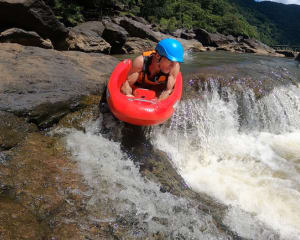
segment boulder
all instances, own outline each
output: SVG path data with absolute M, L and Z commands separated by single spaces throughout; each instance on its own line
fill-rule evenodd
M 136 37 L 129 37 L 123 47 L 123 49 L 124 53 L 131 54 L 139 54 L 145 51 L 155 49 L 156 43 L 150 40 L 138 38 Z
M 182 29 L 176 29 L 175 31 L 170 34 L 173 36 L 179 38 L 181 37 L 181 34 L 185 31 Z
M 133 37 L 129 37 L 123 47 L 124 53 L 133 54 L 138 54 L 148 50 L 152 50 L 155 49 L 157 43 L 146 39 L 144 39 Z M 188 40 L 180 38 L 176 38 L 182 45 L 185 51 L 190 51 L 201 52 L 206 51 L 206 50 L 200 42 L 194 39 L 190 40 Z M 170 38 L 174 38 L 172 36 L 160 33 L 157 33 L 157 36 L 159 36 L 159 39 Z
M 230 35 L 227 35 L 226 37 L 229 42 L 232 43 L 236 42 L 237 40 L 234 36 Z
M 247 52 L 260 53 L 264 53 L 264 52 L 268 54 L 269 53 L 275 54 L 275 50 L 272 48 L 253 38 L 251 38 L 245 39 L 245 38 L 241 41 L 250 47 L 245 46 L 248 48 Z
M 234 52 L 234 48 L 230 47 L 232 46 L 225 45 L 223 46 L 217 47 L 216 50 L 221 51 L 227 51 Z
M 206 51 L 206 50 L 200 42 L 194 39 L 190 40 L 183 39 L 179 38 L 176 39 L 182 44 L 182 45 L 185 51 L 187 51 L 202 52 Z
M 68 52 L 61 52 L 54 50 L 48 50 L 40 48 L 23 46 L 17 44 L 3 43 L 0 46 L 0 67 L 1 71 L 0 94 L 0 110 L 13 113 L 18 116 L 22 116 L 26 117 L 28 121 L 36 123 L 41 128 L 45 128 L 50 126 L 71 111 L 83 107 L 81 100 L 83 96 L 94 94 L 98 95 L 102 94 L 105 85 L 113 69 L 118 62 L 118 60 L 110 56 L 98 53 L 88 53 L 70 51 Z
M 46 40 L 41 38 L 36 32 L 30 31 L 26 31 L 21 29 L 15 28 L 11 28 L 0 33 L 0 42 L 2 43 L 6 42 L 7 43 L 17 43 L 26 46 L 34 46 L 48 49 L 52 49 L 54 47 L 49 39 Z
M 194 31 L 196 35 L 195 38 L 199 41 L 205 46 L 219 47 L 225 45 L 225 44 L 229 44 L 235 41 L 235 39 L 230 36 L 228 37 L 222 34 L 218 33 L 210 33 L 203 29 L 195 29 Z
M 298 53 L 298 55 L 295 60 L 300 61 L 300 53 Z
M 155 42 L 158 42 L 160 39 L 155 32 L 152 31 L 149 26 L 146 25 L 131 19 L 125 17 L 120 20 L 120 25 L 129 33 L 131 37 L 138 37 L 144 39 L 146 38 Z
M 105 29 L 105 27 L 102 22 L 98 21 L 89 21 L 80 24 L 72 28 L 72 31 L 76 32 L 80 34 L 90 35 L 95 36 L 102 36 L 103 33 Z
M 276 50 L 276 53 L 282 54 L 286 57 L 288 57 L 295 58 L 297 55 L 297 53 L 291 50 Z
M 64 42 L 67 35 L 68 31 L 63 24 L 58 21 L 56 17 L 53 13 L 51 9 L 41 0 L 0 0 L 0 29 L 4 30 L 15 27 L 23 29 L 27 31 L 33 31 L 39 34 L 42 38 L 51 40 L 55 48 L 61 49 L 65 47 Z
M 183 31 L 180 36 L 182 38 L 188 40 L 194 39 L 196 36 L 197 35 L 193 32 Z
M 66 41 L 68 46 L 69 51 L 70 50 L 74 50 L 86 52 L 110 53 L 111 47 L 111 45 L 105 41 L 102 37 L 105 28 L 102 22 L 96 21 L 89 21 L 91 22 L 86 22 L 79 25 L 73 28 L 72 28 Z
M 123 52 L 121 51 L 122 47 L 126 41 L 129 35 L 127 31 L 122 27 L 110 21 L 103 21 L 105 28 L 102 36 L 112 47 L 110 52 L 114 54 L 121 53 Z
M 132 19 L 145 25 L 150 25 L 150 23 L 148 21 L 141 17 L 135 16 L 133 16 Z

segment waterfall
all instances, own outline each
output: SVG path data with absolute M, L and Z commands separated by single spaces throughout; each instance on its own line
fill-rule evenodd
M 204 91 L 199 91 L 199 97 L 182 101 L 175 114 L 169 124 L 153 129 L 151 136 L 154 146 L 168 153 L 173 163 L 191 188 L 198 192 L 206 193 L 227 205 L 231 206 L 224 221 L 243 237 L 254 239 L 260 239 L 249 226 L 256 219 L 276 230 L 286 239 L 299 239 L 300 213 L 300 110 L 299 89 L 294 86 L 284 86 L 276 88 L 264 97 L 256 99 L 254 92 L 250 89 L 242 86 L 243 92 L 236 93 L 230 88 L 223 88 L 221 95 L 217 81 L 211 80 L 209 88 L 205 87 Z M 241 211 L 251 213 L 254 217 L 243 217 Z

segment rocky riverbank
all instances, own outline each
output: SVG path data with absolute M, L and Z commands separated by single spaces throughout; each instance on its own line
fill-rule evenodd
M 17 43 L 26 46 L 35 46 L 48 49 L 53 48 L 59 50 L 73 50 L 85 52 L 92 52 L 110 54 L 125 54 L 138 53 L 144 50 L 152 49 L 158 41 L 164 38 L 169 37 L 177 38 L 183 45 L 185 50 L 202 51 L 212 51 L 219 50 L 243 53 L 250 53 L 275 56 L 281 56 L 296 57 L 298 53 L 290 51 L 277 51 L 256 40 L 241 36 L 227 36 L 217 33 L 210 33 L 203 29 L 186 30 L 182 29 L 178 29 L 170 35 L 165 34 L 157 31 L 157 26 L 149 23 L 144 19 L 139 17 L 118 17 L 106 18 L 101 21 L 96 21 L 86 22 L 70 29 L 67 28 L 57 20 L 50 8 L 41 0 L 36 0 L 16 1 L 6 0 L 0 2 L 0 42 L 13 43 Z M 18 18 L 14 17 L 18 14 Z
M 71 29 L 65 28 L 56 18 L 49 7 L 39 0 L 2 0 L 0 4 L 0 67 L 1 71 L 0 94 L 0 239 L 60 239 L 122 239 L 123 233 L 130 230 L 134 224 L 128 219 L 123 219 L 112 212 L 110 216 L 114 220 L 110 222 L 97 222 L 88 218 L 88 203 L 94 190 L 87 186 L 77 170 L 76 163 L 65 147 L 62 135 L 49 136 L 49 130 L 60 127 L 85 131 L 85 123 L 104 116 L 99 112 L 98 106 L 105 84 L 118 60 L 108 54 L 124 54 L 137 53 L 147 49 L 152 49 L 159 40 L 169 36 L 155 31 L 155 27 L 139 18 L 120 17 L 93 22 L 84 23 Z M 171 165 L 164 153 L 153 150 L 151 157 L 143 159 L 141 171 L 142 175 L 162 186 L 162 190 L 188 199 L 203 212 L 209 212 L 220 235 L 235 239 L 241 239 L 225 227 L 219 219 L 227 208 L 207 197 L 193 192 L 187 187 Z M 201 51 L 221 50 L 281 56 L 272 49 L 256 40 L 208 33 L 204 30 L 199 29 L 192 32 L 180 31 L 173 33 L 182 43 L 186 50 Z M 166 239 L 165 235 L 158 233 L 148 239 Z M 106 216 L 108 206 L 103 206 L 103 216 Z M 102 185 L 104 190 L 110 186 Z M 127 128 L 129 132 L 135 129 Z M 167 221 L 162 218 L 157 221 Z

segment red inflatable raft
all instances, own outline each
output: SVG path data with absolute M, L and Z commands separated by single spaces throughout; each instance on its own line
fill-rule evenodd
M 134 97 L 129 97 L 121 93 L 120 89 L 124 81 L 126 81 L 127 75 L 131 67 L 131 60 L 127 59 L 119 63 L 115 68 L 109 80 L 107 90 L 107 101 L 111 112 L 120 120 L 135 125 L 147 126 L 148 125 L 154 125 L 162 123 L 169 119 L 172 115 L 175 107 L 180 100 L 182 92 L 182 77 L 181 73 L 178 74 L 173 92 L 171 94 L 167 99 L 160 101 L 156 101 L 156 93 L 151 90 L 139 88 L 136 88 L 133 93 Z

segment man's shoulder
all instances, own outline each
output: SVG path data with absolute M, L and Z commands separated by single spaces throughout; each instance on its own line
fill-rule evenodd
M 133 66 L 135 69 L 139 69 L 142 70 L 144 62 L 144 58 L 143 55 L 139 55 L 141 56 L 136 57 L 133 62 Z

